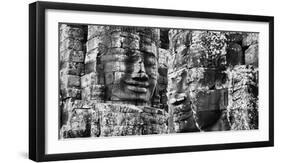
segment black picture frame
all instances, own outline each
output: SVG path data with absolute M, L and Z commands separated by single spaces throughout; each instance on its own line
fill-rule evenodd
M 34 2 L 29 5 L 29 159 L 36 161 L 51 161 L 60 160 L 83 159 L 91 158 L 112 157 L 123 156 L 142 155 L 153 154 L 172 153 L 196 151 L 218 150 L 243 148 L 264 147 L 274 146 L 274 112 L 273 108 L 274 102 L 274 17 L 268 16 L 246 15 L 204 12 L 184 11 L 160 9 L 111 6 L 66 3 L 44 2 Z M 81 153 L 45 154 L 45 108 L 46 104 L 45 97 L 46 88 L 45 61 L 45 13 L 47 9 L 77 11 L 87 11 L 130 14 L 153 15 L 180 17 L 205 18 L 210 19 L 233 20 L 263 22 L 269 22 L 269 84 L 268 88 L 269 94 L 269 134 L 269 140 L 257 142 L 235 143 L 223 144 L 201 145 L 164 147 L 160 147 L 145 149 L 119 150 L 113 151 L 102 151 L 94 152 L 90 151 Z

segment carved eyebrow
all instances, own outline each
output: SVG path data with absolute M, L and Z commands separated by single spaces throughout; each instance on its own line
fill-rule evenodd
M 141 57 L 141 52 L 137 51 L 129 51 L 125 53 L 127 54 L 126 55 L 129 57 Z
M 152 57 L 157 58 L 157 55 L 153 53 L 147 52 L 142 52 L 144 56 L 148 57 Z
M 149 58 L 145 58 L 146 62 L 153 64 L 156 64 L 157 62 L 155 57 L 147 57 Z

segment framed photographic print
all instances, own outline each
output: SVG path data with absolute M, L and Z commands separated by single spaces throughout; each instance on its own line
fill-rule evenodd
M 45 161 L 139 155 L 229 149 L 273 146 L 273 94 L 273 90 L 274 18 L 269 16 L 244 15 L 145 8 L 47 2 L 36 2 L 29 5 L 29 106 L 29 158 L 35 161 Z

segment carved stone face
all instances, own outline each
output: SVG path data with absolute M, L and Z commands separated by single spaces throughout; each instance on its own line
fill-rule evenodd
M 173 119 L 175 127 L 175 132 L 189 132 L 198 131 L 198 130 L 196 126 L 196 122 L 194 121 L 193 114 L 191 107 L 191 101 L 190 97 L 189 92 L 188 77 L 187 70 L 183 70 L 174 74 L 176 76 L 171 76 L 171 81 L 170 85 L 171 85 L 172 92 L 169 97 L 170 106 L 173 110 Z
M 139 104 L 143 105 L 145 104 L 149 104 L 157 83 L 157 61 L 156 54 L 135 50 L 126 50 L 122 55 L 122 61 L 120 66 L 123 72 L 121 76 L 120 76 L 113 82 L 112 86 L 107 88 L 107 98 L 112 101 L 117 101 L 126 103 Z M 105 69 L 107 69 L 107 66 L 111 66 L 109 64 L 105 64 Z

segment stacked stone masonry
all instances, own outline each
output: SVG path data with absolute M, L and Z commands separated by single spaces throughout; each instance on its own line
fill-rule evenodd
M 116 26 L 60 24 L 60 68 L 59 72 L 60 80 L 60 138 L 92 137 L 139 135 L 177 133 L 207 131 L 245 130 L 258 129 L 258 33 L 210 31 L 171 29 L 165 29 L 138 27 L 126 27 Z

